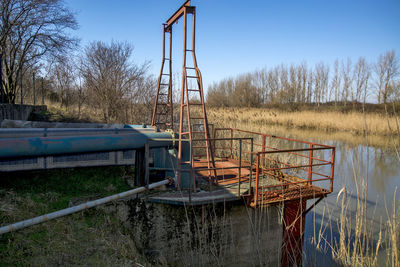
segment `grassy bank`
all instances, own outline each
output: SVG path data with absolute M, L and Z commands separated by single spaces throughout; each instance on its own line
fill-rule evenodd
M 240 128 L 241 125 L 253 125 L 256 129 L 268 125 L 280 125 L 289 128 L 309 129 L 332 132 L 338 131 L 343 132 L 348 132 L 357 135 L 362 135 L 366 133 L 373 135 L 389 136 L 396 130 L 397 132 L 396 124 L 398 120 L 397 116 L 378 113 L 365 113 L 354 111 L 346 113 L 334 111 L 315 111 L 311 110 L 295 111 L 284 111 L 280 109 L 260 108 L 209 108 L 208 113 L 209 121 L 218 125 L 222 125 L 225 127 L 236 127 Z
M 99 208 L 94 208 L 14 232 L 0 235 L 0 266 L 34 266 L 83 265 L 102 266 L 107 265 L 130 266 L 136 264 L 139 258 L 129 232 L 123 226 L 115 212 L 109 212 L 106 205 Z M 129 189 L 121 178 L 124 174 L 124 170 L 119 167 L 109 167 L 105 168 L 95 168 L 41 171 L 18 173 L 2 174 L 0 178 L 0 222 L 1 226 L 47 213 Z M 112 210 L 114 203 L 107 207 Z

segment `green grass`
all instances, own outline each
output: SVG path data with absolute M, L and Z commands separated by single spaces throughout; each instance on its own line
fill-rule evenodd
M 112 212 L 101 207 L 82 211 L 75 214 L 30 227 L 14 232 L 0 235 L 0 266 L 53 266 L 57 265 L 80 266 L 107 266 L 111 265 L 126 266 L 134 265 L 141 258 L 137 252 L 129 231 L 123 227 L 115 212 L 118 208 L 118 203 L 110 203 Z M 125 175 L 124 168 L 118 167 L 98 167 L 96 168 L 88 168 L 42 171 L 35 171 L 20 173 L 2 173 L 0 177 L 0 224 L 5 225 L 68 207 L 70 201 L 84 202 L 90 200 L 125 191 L 129 189 L 121 177 Z

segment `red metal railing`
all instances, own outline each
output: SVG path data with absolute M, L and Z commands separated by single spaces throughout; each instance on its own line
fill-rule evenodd
M 251 195 L 253 204 L 257 205 L 262 202 L 269 203 L 276 201 L 283 201 L 296 198 L 309 197 L 307 198 L 323 196 L 332 192 L 333 188 L 334 167 L 335 157 L 335 147 L 326 145 L 289 138 L 243 130 L 231 128 L 216 128 L 213 133 L 215 138 L 220 137 L 221 133 L 229 138 L 246 137 L 252 137 L 251 146 L 254 147 L 254 152 L 246 150 L 246 147 L 241 147 L 242 153 L 247 155 L 248 162 L 254 162 L 255 164 L 251 171 L 255 172 Z M 228 141 L 226 149 L 230 150 L 231 158 L 234 158 L 234 153 L 237 149 L 232 141 Z M 245 144 L 250 141 L 242 140 Z

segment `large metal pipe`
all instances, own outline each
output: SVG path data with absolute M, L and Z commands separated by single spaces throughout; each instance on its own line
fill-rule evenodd
M 82 210 L 90 208 L 109 202 L 122 198 L 137 194 L 146 190 L 149 189 L 149 190 L 170 183 L 170 180 L 165 180 L 155 183 L 149 184 L 147 188 L 145 187 L 141 187 L 110 196 L 106 197 L 96 200 L 88 202 L 72 207 L 61 210 L 26 220 L 15 223 L 10 225 L 4 226 L 0 228 L 0 234 L 2 234 L 14 231 L 44 222 L 64 216 L 81 211 Z
M 30 157 L 80 153 L 88 152 L 111 151 L 134 149 L 144 148 L 145 144 L 149 140 L 166 139 L 171 141 L 165 141 L 165 140 L 155 143 L 152 147 L 168 146 L 173 144 L 173 139 L 172 134 L 165 132 L 151 133 L 118 134 L 106 135 L 71 136 L 41 137 L 6 138 L 0 138 L 0 158 Z
M 102 135 L 109 134 L 146 133 L 152 133 L 157 132 L 152 128 L 113 128 L 52 128 L 0 128 L 0 138 L 5 138 L 28 137 L 44 137 L 55 136 L 88 135 Z

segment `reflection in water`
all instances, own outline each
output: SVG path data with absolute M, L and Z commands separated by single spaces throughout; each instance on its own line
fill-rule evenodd
M 393 141 L 390 137 L 374 136 L 370 135 L 366 137 L 340 132 L 324 132 L 311 130 L 289 129 L 285 127 L 272 125 L 256 125 L 250 122 L 247 124 L 242 122 L 237 125 L 235 121 L 231 121 L 222 126 L 236 128 L 319 143 L 336 147 L 334 192 L 325 199 L 307 214 L 305 234 L 305 253 L 303 265 L 334 266 L 331 247 L 340 242 L 339 228 L 341 216 L 345 217 L 347 230 L 350 234 L 348 242 L 352 247 L 355 238 L 353 234 L 356 226 L 356 215 L 365 211 L 363 228 L 370 233 L 371 248 L 377 244 L 380 232 L 385 231 L 385 225 L 388 219 L 393 213 L 393 200 L 399 197 L 397 188 L 400 187 L 400 162 L 393 148 Z M 284 142 L 272 145 L 284 148 L 299 148 Z M 357 202 L 364 193 L 366 197 L 362 204 L 362 212 Z M 385 251 L 380 251 L 380 263 L 385 263 Z M 341 202 L 346 197 L 345 211 L 343 211 Z M 343 187 L 347 188 L 344 193 L 338 196 Z M 325 244 L 323 247 L 320 240 L 324 240 Z M 315 250 L 316 246 L 321 250 Z M 312 203 L 310 199 L 308 206 Z

